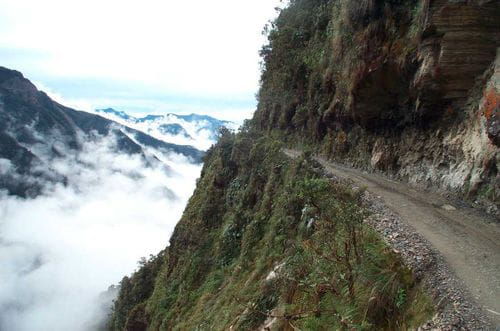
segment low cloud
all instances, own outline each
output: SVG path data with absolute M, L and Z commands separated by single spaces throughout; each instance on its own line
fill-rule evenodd
M 124 275 L 129 274 L 137 267 L 137 261 L 143 256 L 157 253 L 167 245 L 170 236 L 194 188 L 200 169 L 200 165 L 194 165 L 185 158 L 174 154 L 155 154 L 154 159 L 162 160 L 151 165 L 143 155 L 130 155 L 117 152 L 115 139 L 107 137 L 98 137 L 83 143 L 81 151 L 62 150 L 58 152 L 63 155 L 50 160 L 50 168 L 40 163 L 38 171 L 56 173 L 67 179 L 65 183 L 46 184 L 41 195 L 35 198 L 25 199 L 9 196 L 4 192 L 0 192 L 0 258 L 2 265 L 0 272 L 0 330 L 18 331 L 31 330 L 88 330 L 98 319 L 103 317 L 97 302 L 99 296 L 109 285 L 118 283 Z M 0 172 L 12 171 L 12 163 L 0 158 Z M 33 151 L 41 159 L 46 158 L 45 151 L 41 148 Z
M 13 169 L 13 167 L 11 161 L 7 159 L 1 158 L 0 159 L 0 175 L 7 175 L 11 173 Z

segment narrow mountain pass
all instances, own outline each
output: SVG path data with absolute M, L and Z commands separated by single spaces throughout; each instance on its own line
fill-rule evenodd
M 500 224 L 474 210 L 455 205 L 440 195 L 427 192 L 421 192 L 412 188 L 407 184 L 391 180 L 377 174 L 367 173 L 337 164 L 320 157 L 314 158 L 322 165 L 327 173 L 346 179 L 352 180 L 356 186 L 365 187 L 371 193 L 381 197 L 386 205 L 433 245 L 459 279 L 463 282 L 479 304 L 484 312 L 496 325 L 500 325 Z M 283 152 L 290 157 L 295 158 L 302 154 L 299 150 L 287 150 Z

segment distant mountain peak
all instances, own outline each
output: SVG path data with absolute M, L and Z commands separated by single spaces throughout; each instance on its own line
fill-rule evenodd
M 150 114 L 140 117 L 136 117 L 128 114 L 128 113 L 111 108 L 97 109 L 96 112 L 100 115 L 104 116 L 116 121 L 120 121 L 124 124 L 161 140 L 171 143 L 192 145 L 199 149 L 204 150 L 208 149 L 218 139 L 219 131 L 223 126 L 229 129 L 236 129 L 237 125 L 230 121 L 218 119 L 209 115 L 192 113 L 190 114 L 178 114 L 174 113 L 158 114 Z
M 156 120 L 165 118 L 165 116 L 163 115 L 146 115 L 145 117 L 139 118 L 136 120 L 139 122 L 155 121 Z
M 9 79 L 16 78 L 18 78 L 25 79 L 22 73 L 18 71 L 9 69 L 4 67 L 0 66 L 0 84 L 5 83 L 3 82 Z
M 126 113 L 125 112 L 116 110 L 112 108 L 107 108 L 103 109 L 96 109 L 97 114 L 98 113 L 102 113 L 114 115 L 119 117 L 125 120 L 134 119 L 136 118 L 132 116 L 131 116 Z

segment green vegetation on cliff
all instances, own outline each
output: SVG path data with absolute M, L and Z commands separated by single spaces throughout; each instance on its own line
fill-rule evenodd
M 413 278 L 411 272 L 403 267 L 399 258 L 363 223 L 367 213 L 360 207 L 360 193 L 324 178 L 319 167 L 310 157 L 291 162 L 281 151 L 282 144 L 270 138 L 266 138 L 247 127 L 237 135 L 225 132 L 217 145 L 208 152 L 200 180 L 166 251 L 148 261 L 133 275 L 122 280 L 120 295 L 116 303 L 111 328 L 117 330 L 193 330 L 256 329 L 266 323 L 272 324 L 271 329 L 290 329 L 295 326 L 304 329 L 405 329 L 416 326 L 428 319 L 432 311 L 430 302 Z
M 367 128 L 388 125 L 403 125 L 416 115 L 405 103 L 409 102 L 408 82 L 404 81 L 406 66 L 414 60 L 421 28 L 422 1 L 410 0 L 376 1 L 326 0 L 295 0 L 285 9 L 268 30 L 269 43 L 260 51 L 265 66 L 261 79 L 262 86 L 259 93 L 259 104 L 255 119 L 257 125 L 264 130 L 280 129 L 296 137 L 302 136 L 320 143 L 331 131 L 339 130 L 339 126 L 351 126 L 356 123 Z M 372 73 L 378 77 L 366 77 Z
M 430 301 L 401 261 L 364 222 L 367 216 L 361 205 L 362 194 L 325 177 L 320 166 L 307 156 L 291 161 L 281 151 L 284 146 L 298 145 L 360 167 L 378 169 L 415 182 L 474 195 L 487 189 L 489 201 L 498 201 L 498 153 L 493 130 L 486 130 L 498 109 L 489 105 L 483 115 L 482 87 L 476 77 L 486 71 L 481 81 L 484 85 L 492 76 L 496 33 L 500 8 L 497 2 L 451 2 L 404 0 L 292 0 L 267 29 L 269 44 L 262 48 L 263 68 L 257 113 L 237 135 L 224 131 L 217 145 L 208 151 L 197 187 L 165 251 L 145 262 L 137 272 L 123 280 L 110 325 L 113 330 L 247 330 L 268 328 L 274 330 L 357 330 L 370 329 L 403 330 L 415 328 L 431 316 L 433 309 Z M 460 53 L 465 46 L 472 56 Z M 469 141 L 481 142 L 472 146 Z M 475 63 L 461 63 L 466 59 Z
M 304 144 L 336 160 L 370 170 L 380 170 L 422 186 L 449 191 L 476 199 L 483 198 L 498 205 L 500 197 L 500 186 L 498 182 L 500 125 L 496 122 L 500 108 L 489 100 L 498 100 L 500 68 L 495 66 L 496 50 L 500 45 L 500 2 L 405 0 L 293 0 L 267 29 L 269 42 L 261 51 L 263 66 L 258 107 L 253 120 L 254 125 L 265 133 L 279 134 L 288 145 Z

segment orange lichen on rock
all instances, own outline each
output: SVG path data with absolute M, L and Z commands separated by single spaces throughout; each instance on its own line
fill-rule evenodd
M 489 90 L 485 91 L 484 98 L 485 98 L 484 105 L 484 111 L 483 113 L 485 117 L 489 120 L 492 116 L 496 108 L 499 107 L 500 103 L 500 94 L 494 89 L 496 88 L 490 88 Z

